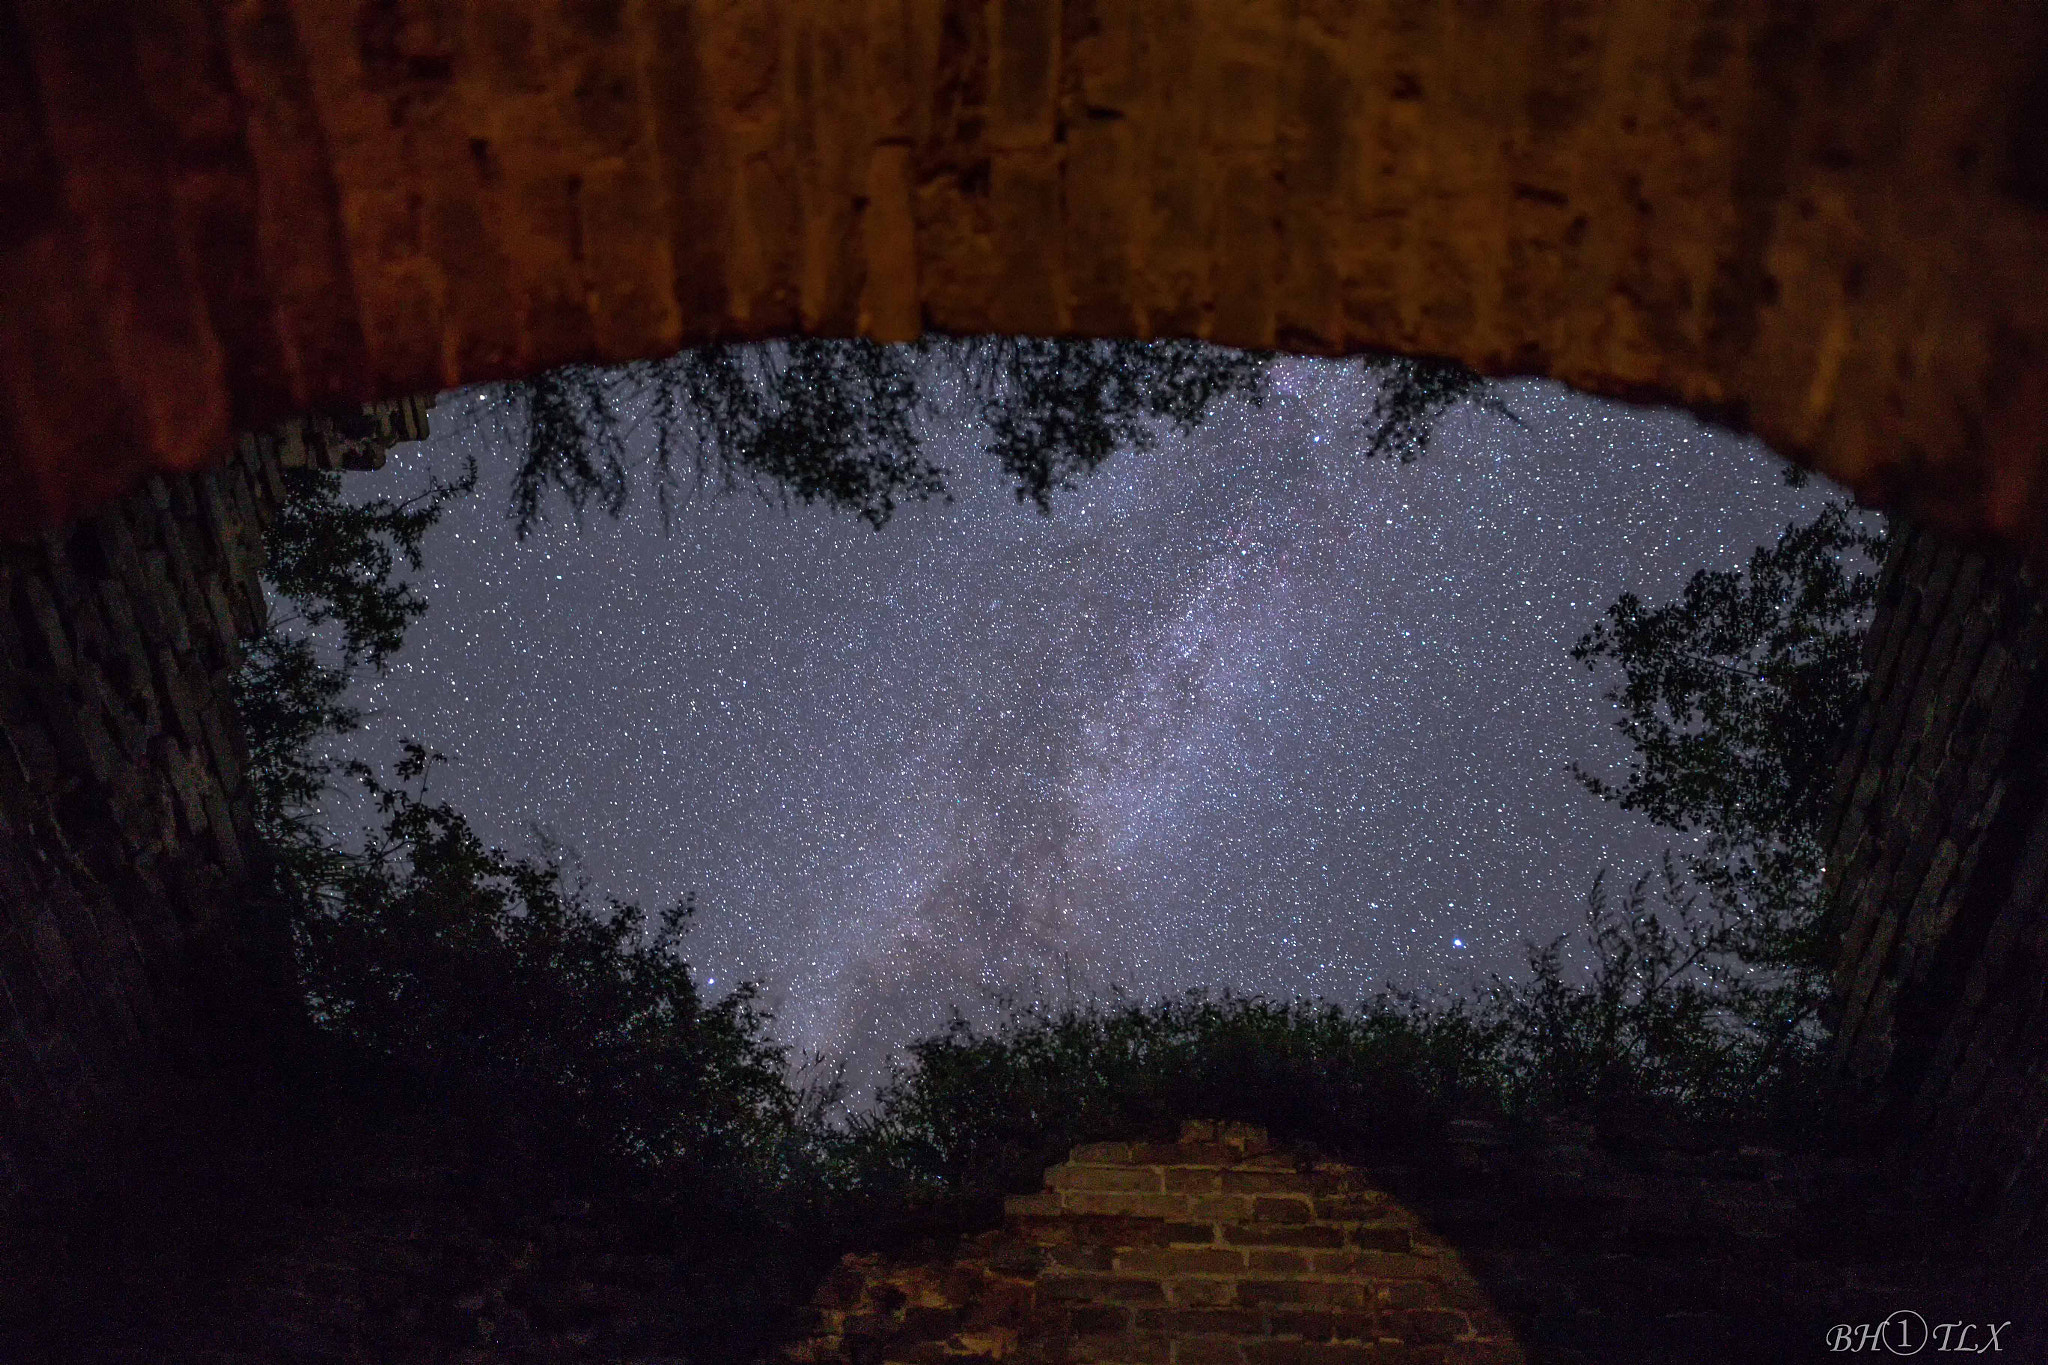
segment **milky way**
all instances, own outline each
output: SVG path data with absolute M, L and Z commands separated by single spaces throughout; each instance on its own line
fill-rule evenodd
M 1524 942 L 1575 927 L 1594 872 L 1646 868 L 1665 840 L 1573 784 L 1567 761 L 1621 762 L 1601 682 L 1565 653 L 1621 590 L 1668 597 L 1696 568 L 1733 566 L 1833 492 L 1785 487 L 1769 450 L 1681 415 L 1599 402 L 1526 380 L 1499 389 L 1525 426 L 1471 408 L 1452 413 L 1421 463 L 1367 462 L 1358 452 L 1372 385 L 1354 366 L 1287 360 L 1264 409 L 1226 408 L 1193 435 L 1118 455 L 1044 517 L 1015 501 L 964 422 L 934 434 L 956 500 L 905 509 L 879 534 L 851 517 L 737 496 L 690 502 L 665 540 L 645 501 L 622 522 L 558 520 L 516 545 L 503 500 L 516 456 L 474 394 L 444 397 L 431 442 L 402 449 L 387 472 L 351 478 L 350 494 L 404 490 L 476 453 L 484 484 L 429 537 L 423 588 L 433 605 L 386 676 L 360 684 L 355 699 L 376 714 L 351 750 L 384 760 L 411 734 L 458 758 L 435 783 L 492 840 L 526 851 L 538 826 L 576 850 L 594 888 L 656 907 L 694 891 L 700 906 L 688 953 L 715 993 L 757 978 L 797 1047 L 847 1058 L 857 1080 L 956 1007 L 986 1019 L 1004 1002 L 1204 986 L 1353 1000 L 1387 982 L 1456 990 L 1488 970 L 1516 971 Z

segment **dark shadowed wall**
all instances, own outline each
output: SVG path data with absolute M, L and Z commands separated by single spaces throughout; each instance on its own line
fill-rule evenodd
M 1848 926 L 1836 978 L 1842 1013 L 1837 1060 L 1880 1131 L 1896 1140 L 1904 1171 L 1929 1194 L 1964 1212 L 1992 1216 L 1997 1230 L 2016 1239 L 2048 1227 L 2048 902 L 2048 606 L 2038 576 L 2010 560 L 1964 552 L 1932 535 L 1909 531 L 1888 562 L 1879 614 L 1865 649 L 1873 680 L 1839 771 L 1829 836 L 1829 877 Z
M 196 474 L 151 476 L 144 488 L 55 533 L 0 548 L 0 854 L 0 1205 L 90 1172 L 118 1131 L 186 1066 L 217 1066 L 206 1017 L 215 1004 L 232 1010 L 248 984 L 232 979 L 255 950 L 230 912 L 246 883 L 254 851 L 244 741 L 229 688 L 245 640 L 263 629 L 262 537 L 282 493 L 282 467 L 378 464 L 391 441 L 425 436 L 425 407 L 415 399 L 373 412 L 380 434 L 364 442 L 328 442 L 298 423 L 244 440 L 226 466 Z

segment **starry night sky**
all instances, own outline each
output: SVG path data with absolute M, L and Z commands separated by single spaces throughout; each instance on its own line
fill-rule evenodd
M 1215 987 L 1353 1001 L 1387 983 L 1455 991 L 1488 970 L 1519 971 L 1523 943 L 1577 928 L 1594 872 L 1647 870 L 1667 839 L 1574 784 L 1569 759 L 1618 768 L 1626 755 L 1597 678 L 1565 652 L 1622 590 L 1668 599 L 1696 569 L 1732 567 L 1835 494 L 1822 480 L 1794 491 L 1768 448 L 1678 413 L 1602 403 L 1535 380 L 1499 386 L 1525 428 L 1467 406 L 1446 417 L 1425 460 L 1405 467 L 1358 454 L 1373 383 L 1354 364 L 1285 360 L 1265 408 L 1224 407 L 1194 434 L 1116 456 L 1044 518 L 1016 502 L 967 421 L 940 421 L 930 437 L 956 499 L 902 509 L 883 531 L 819 507 L 786 509 L 743 494 L 688 501 L 664 540 L 649 497 L 618 522 L 558 514 L 522 545 L 505 516 L 515 450 L 486 390 L 443 396 L 430 442 L 398 449 L 388 470 L 349 478 L 349 496 L 409 491 L 477 454 L 483 482 L 428 538 L 423 590 L 433 605 L 385 676 L 361 681 L 351 699 L 374 714 L 347 750 L 382 763 L 412 734 L 455 758 L 433 782 L 492 841 L 525 853 L 538 826 L 576 852 L 593 888 L 656 908 L 696 892 L 688 955 L 714 994 L 758 978 L 791 1044 L 848 1059 L 857 1085 L 877 1078 L 890 1049 L 943 1024 L 953 1006 L 987 1019 L 1002 1001 Z M 344 826 L 360 808 L 343 795 L 328 810 Z

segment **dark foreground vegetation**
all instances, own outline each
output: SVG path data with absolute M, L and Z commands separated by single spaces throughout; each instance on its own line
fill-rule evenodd
M 274 1030 L 275 1060 L 312 1128 L 331 1134 L 425 1133 L 463 1201 L 511 1226 L 546 1209 L 594 1209 L 617 1245 L 674 1257 L 691 1283 L 693 1360 L 746 1359 L 767 1348 L 839 1251 L 981 1225 L 1076 1142 L 1174 1130 L 1183 1117 L 1246 1120 L 1335 1153 L 1425 1160 L 1455 1119 L 1487 1118 L 1512 1134 L 1565 1115 L 1621 1140 L 1650 1131 L 1733 1141 L 1806 1141 L 1818 1127 L 1826 927 L 1811 844 L 1826 727 L 1845 724 L 1855 695 L 1854 647 L 1871 591 L 1851 552 L 1882 552 L 1836 512 L 1762 553 L 1746 574 L 1702 576 L 1682 602 L 1654 610 L 1626 598 L 1581 645 L 1581 658 L 1616 665 L 1642 765 L 1618 785 L 1587 775 L 1590 788 L 1678 829 L 1717 830 L 1706 852 L 1619 886 L 1595 880 L 1580 941 L 1531 946 L 1527 974 L 1454 999 L 1387 994 L 1344 1005 L 1211 995 L 1019 1012 L 995 1028 L 956 1027 L 910 1045 L 908 1064 L 871 1104 L 846 1107 L 833 1075 L 794 1068 L 748 988 L 710 999 L 686 963 L 687 902 L 654 914 L 595 895 L 556 860 L 487 847 L 460 812 L 430 796 L 438 754 L 411 742 L 389 777 L 324 755 L 359 719 L 341 701 L 353 669 L 382 666 L 426 604 L 396 576 L 448 501 L 474 489 L 475 469 L 409 503 L 344 503 L 338 475 L 298 470 L 271 545 L 270 581 L 291 609 L 253 649 L 239 697 L 253 746 L 266 853 L 250 930 L 289 943 L 295 1013 Z M 511 510 L 523 530 L 555 489 L 575 505 L 624 506 L 631 413 L 662 412 L 661 472 L 673 441 L 702 476 L 830 502 L 881 525 L 896 499 L 943 495 L 948 472 L 918 463 L 914 401 L 933 371 L 884 348 L 798 343 L 775 355 L 705 351 L 638 374 L 570 372 L 512 392 L 509 411 L 531 434 Z M 995 342 L 942 359 L 972 395 L 1020 499 L 1037 503 L 1161 422 L 1193 424 L 1215 400 L 1261 395 L 1260 362 L 1198 348 Z M 1413 365 L 1389 372 L 1368 453 L 1419 454 L 1433 414 L 1478 391 L 1475 376 Z M 377 803 L 378 825 L 349 841 L 318 826 L 316 803 L 334 780 L 360 781 Z

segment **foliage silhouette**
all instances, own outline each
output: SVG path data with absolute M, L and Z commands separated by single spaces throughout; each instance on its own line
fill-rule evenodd
M 578 520 L 591 505 L 618 516 L 629 504 L 637 473 L 646 466 L 666 529 L 685 466 L 694 489 L 749 489 L 769 499 L 822 504 L 855 514 L 880 530 L 902 504 L 948 497 L 952 473 L 924 453 L 929 426 L 948 406 L 965 401 L 988 434 L 984 449 L 1010 480 L 1016 497 L 1049 514 L 1054 492 L 1068 491 L 1118 449 L 1147 450 L 1162 425 L 1188 431 L 1230 399 L 1258 407 L 1267 396 L 1271 357 L 1186 341 L 928 337 L 908 345 L 804 338 L 753 346 L 711 345 L 616 368 L 568 367 L 503 387 L 505 425 L 521 434 L 524 453 L 511 493 L 510 516 L 521 539 L 543 519 L 550 492 L 560 495 Z M 1379 383 L 1364 453 L 1409 462 L 1426 452 L 1434 425 L 1447 409 L 1465 400 L 1519 422 L 1479 376 L 1455 362 L 1371 354 L 1361 362 Z M 636 436 L 651 431 L 651 456 L 636 455 Z
M 1714 863 L 1691 887 L 1673 859 L 1615 901 L 1596 878 L 1575 953 L 1565 939 L 1528 947 L 1526 976 L 1435 1002 L 1390 989 L 1355 1006 L 1221 994 L 1019 1013 L 989 1029 L 963 1023 L 910 1045 L 906 1065 L 869 1108 L 833 1119 L 838 1083 L 794 1069 L 752 987 L 707 1000 L 680 949 L 690 901 L 658 914 L 592 894 L 553 851 L 523 858 L 486 845 L 460 812 L 427 791 L 440 756 L 409 740 L 389 782 L 366 765 L 328 759 L 321 745 L 359 723 L 342 698 L 352 669 L 382 666 L 426 603 L 395 575 L 451 500 L 474 488 L 475 469 L 410 503 L 343 504 L 337 475 L 293 474 L 268 574 L 298 615 L 273 620 L 239 681 L 272 909 L 287 929 L 297 981 L 325 1066 L 365 1102 L 427 1112 L 460 1137 L 474 1170 L 529 1197 L 528 1181 L 595 1190 L 660 1225 L 690 1256 L 713 1312 L 704 1358 L 747 1358 L 836 1250 L 908 1233 L 976 1224 L 1078 1141 L 1169 1132 L 1183 1118 L 1243 1119 L 1335 1152 L 1430 1152 L 1453 1116 L 1490 1113 L 1515 1124 L 1562 1112 L 1618 1123 L 1680 1122 L 1731 1134 L 1809 1126 L 1816 1043 L 1799 995 L 1755 970 L 1754 923 L 1722 914 L 1728 887 L 1753 897 L 1769 878 Z M 1793 530 L 1743 575 L 1700 575 L 1675 609 L 1622 599 L 1576 657 L 1617 663 L 1640 692 L 1622 694 L 1644 759 L 1624 785 L 1581 776 L 1599 794 L 1674 822 L 1720 821 L 1734 855 L 1760 858 L 1807 826 L 1825 765 L 1805 730 L 1846 714 L 1840 677 L 1868 591 L 1837 556 L 1876 544 L 1838 517 Z M 947 471 L 922 460 L 917 402 L 934 381 L 916 349 L 792 342 L 775 353 L 709 348 L 631 377 L 560 371 L 528 388 L 528 458 L 514 517 L 529 527 L 549 489 L 617 513 L 629 491 L 635 383 L 657 415 L 656 474 L 685 453 L 702 481 L 839 506 L 881 527 L 901 502 L 944 495 Z M 1157 423 L 1193 425 L 1223 397 L 1259 397 L 1263 359 L 1115 343 L 986 342 L 956 358 L 956 396 L 972 402 L 1018 498 L 1041 509 L 1117 448 L 1149 441 Z M 1412 460 L 1425 449 L 1430 421 L 1476 389 L 1411 361 L 1380 362 L 1388 374 L 1365 453 Z M 341 775 L 362 784 L 379 818 L 348 848 L 314 820 L 321 794 Z M 1728 717 L 1715 747 L 1690 736 L 1717 715 Z M 1741 760 L 1732 778 L 1699 769 L 1726 754 Z
M 1520 417 L 1489 391 L 1489 381 L 1457 362 L 1443 359 L 1380 355 L 1366 358 L 1365 367 L 1379 380 L 1374 406 L 1366 421 L 1370 433 L 1364 450 L 1369 458 L 1390 458 L 1408 464 L 1426 455 L 1433 432 L 1445 411 L 1469 400 L 1484 410 L 1523 426 Z
M 1568 937 L 1527 946 L 1525 978 L 1493 977 L 1474 993 L 1431 1000 L 1392 988 L 1355 1005 L 1198 992 L 1148 1002 L 1019 1009 L 991 1028 L 964 1022 L 910 1045 L 908 1060 L 871 1110 L 847 1121 L 834 1186 L 901 1220 L 970 1225 L 990 1219 L 1001 1195 L 1035 1187 L 1041 1171 L 1081 1141 L 1172 1133 L 1182 1118 L 1240 1119 L 1332 1153 L 1430 1160 L 1455 1116 L 1491 1117 L 1516 1132 L 1554 1114 L 1591 1119 L 1618 1137 L 1675 1130 L 1727 1140 L 1811 1131 L 1817 1049 L 1811 1039 L 1773 1023 L 1736 951 L 1739 944 L 1669 861 L 1614 903 L 1598 877 L 1589 892 L 1577 972 L 1567 957 Z
M 1571 772 L 1590 792 L 1676 832 L 1703 835 L 1702 849 L 1687 859 L 1688 872 L 1727 923 L 1727 946 L 1774 985 L 1744 1000 L 1752 1019 L 1815 1018 L 1824 1001 L 1835 930 L 1823 902 L 1819 831 L 1837 752 L 1865 687 L 1860 653 L 1877 592 L 1875 567 L 1886 553 L 1887 533 L 1858 524 L 1846 503 L 1837 501 L 1806 524 L 1788 526 L 1774 546 L 1758 548 L 1743 570 L 1698 572 L 1676 601 L 1652 607 L 1625 593 L 1570 652 L 1590 668 L 1616 667 L 1623 679 L 1605 695 L 1623 711 L 1615 725 L 1636 752 L 1625 778 L 1616 784 L 1573 763 Z

